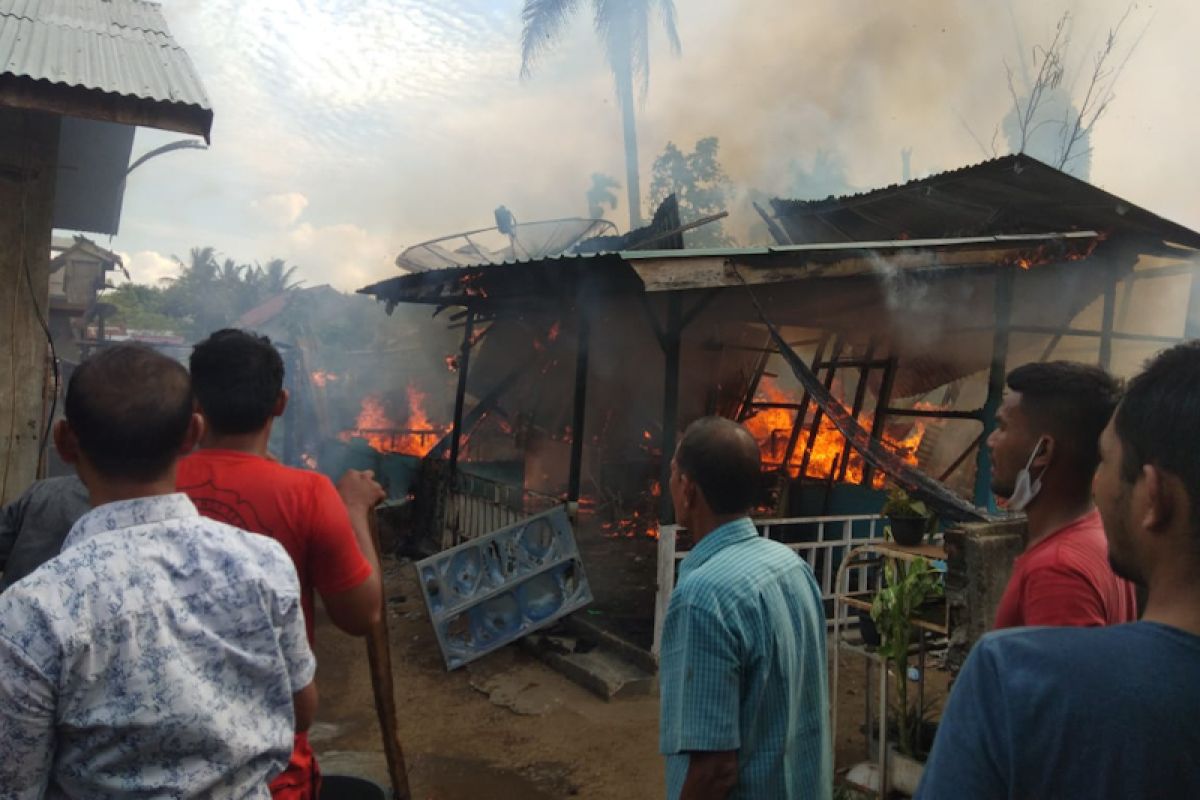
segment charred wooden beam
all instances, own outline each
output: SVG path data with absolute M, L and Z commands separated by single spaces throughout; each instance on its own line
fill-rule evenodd
M 573 415 L 568 487 L 568 503 L 577 504 L 580 496 L 584 436 L 590 345 L 590 323 L 588 310 L 581 306 L 578 310 L 578 323 Z

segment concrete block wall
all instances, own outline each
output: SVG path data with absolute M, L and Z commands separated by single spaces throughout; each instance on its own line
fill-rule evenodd
M 957 672 L 975 642 L 992 627 L 997 609 L 1012 571 L 1013 562 L 1023 549 L 1026 527 L 1024 518 L 999 522 L 967 524 L 947 531 L 945 537 L 947 556 L 946 592 L 950 631 L 947 666 L 952 672 Z

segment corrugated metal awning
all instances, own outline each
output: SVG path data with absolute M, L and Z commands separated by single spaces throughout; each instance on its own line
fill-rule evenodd
M 209 138 L 213 115 L 211 106 L 190 58 L 171 36 L 159 4 L 135 0 L 0 0 L 0 106 L 41 110 L 59 114 L 179 131 Z

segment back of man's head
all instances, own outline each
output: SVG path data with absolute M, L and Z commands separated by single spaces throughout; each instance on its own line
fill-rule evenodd
M 214 333 L 194 347 L 190 359 L 190 367 L 195 395 L 210 428 L 217 434 L 245 434 L 260 430 L 272 417 L 283 386 L 284 366 L 281 356 L 267 337 L 235 329 L 224 329 Z
M 1072 471 L 1077 473 L 1081 481 L 1089 481 L 1099 463 L 1098 441 L 1120 399 L 1121 387 L 1119 381 L 1099 367 L 1075 362 L 1056 361 L 1026 364 L 1013 370 L 1007 377 L 1007 388 L 1021 395 L 1020 408 L 1029 419 L 1035 436 L 1048 435 L 1054 439 L 1056 451 Z
M 677 469 L 695 482 L 712 512 L 720 517 L 748 513 L 757 501 L 761 486 L 761 456 L 756 442 L 744 427 L 730 420 L 719 417 L 706 417 L 694 421 L 685 431 L 679 443 L 675 457 Z
M 1200 401 L 1200 341 L 1190 341 L 1165 350 L 1149 361 L 1141 373 L 1130 380 L 1114 420 L 1114 427 L 1121 446 L 1121 476 L 1124 483 L 1131 484 L 1137 481 L 1144 465 L 1153 465 L 1178 477 L 1187 493 L 1192 515 L 1191 526 L 1194 534 L 1200 537 Z
M 98 472 L 107 477 L 138 481 L 150 481 L 163 476 L 176 459 L 187 435 L 193 411 L 193 403 L 188 373 L 181 364 L 145 346 L 133 344 L 120 344 L 100 352 L 84 361 L 74 372 L 68 384 L 65 402 L 66 419 L 82 454 Z

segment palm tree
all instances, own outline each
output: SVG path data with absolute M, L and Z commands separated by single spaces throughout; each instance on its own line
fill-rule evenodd
M 299 267 L 295 265 L 288 267 L 284 259 L 275 258 L 268 261 L 265 268 L 261 265 L 256 265 L 253 271 L 253 280 L 264 298 L 268 298 L 299 287 L 304 282 L 290 280 Z
M 595 30 L 604 47 L 607 60 L 614 77 L 623 123 L 626 167 L 626 182 L 631 230 L 642 224 L 634 96 L 634 79 L 640 79 L 640 96 L 645 97 L 649 80 L 649 20 L 652 6 L 657 6 L 673 52 L 678 55 L 681 48 L 676 23 L 674 0 L 592 0 Z M 580 7 L 582 0 L 525 0 L 522 12 L 522 77 L 530 76 L 535 59 L 553 44 L 553 40 L 561 31 L 570 15 Z

